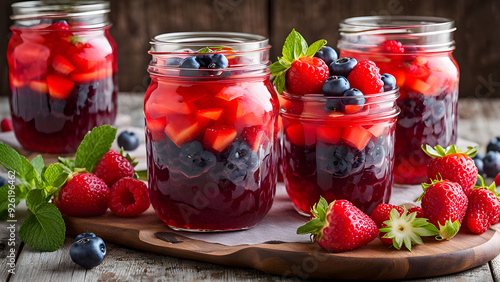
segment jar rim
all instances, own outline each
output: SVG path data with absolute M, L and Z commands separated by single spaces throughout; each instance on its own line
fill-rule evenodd
M 302 95 L 296 94 L 292 94 L 286 91 L 281 92 L 283 93 L 279 93 L 279 95 L 289 99 L 297 100 L 301 100 L 305 102 L 317 102 L 331 100 L 353 99 L 357 99 L 361 97 L 354 97 L 332 96 L 325 96 L 322 94 L 314 94 L 314 93 Z M 401 89 L 397 85 L 396 88 L 392 90 L 378 93 L 364 94 L 364 98 L 373 98 L 375 101 L 383 97 L 391 97 L 392 95 L 394 102 L 399 96 L 399 90 Z
M 54 19 L 65 18 L 84 17 L 110 13 L 110 5 L 108 1 L 88 0 L 83 1 L 51 4 L 43 1 L 31 1 L 17 2 L 12 4 L 13 15 L 9 16 L 11 20 L 26 20 L 43 18 Z
M 270 47 L 268 38 L 261 35 L 247 33 L 233 32 L 201 32 L 177 32 L 160 34 L 152 38 L 150 42 L 151 46 L 150 53 L 176 52 L 183 53 L 190 53 L 204 47 L 211 46 L 217 46 L 221 45 L 229 47 L 235 47 L 239 51 L 253 51 L 271 48 Z

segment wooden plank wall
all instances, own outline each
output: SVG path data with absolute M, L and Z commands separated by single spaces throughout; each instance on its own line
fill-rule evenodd
M 146 68 L 150 58 L 147 52 L 149 48 L 149 38 L 160 33 L 180 31 L 235 31 L 261 34 L 269 37 L 273 46 L 271 59 L 278 56 L 284 40 L 291 29 L 295 28 L 303 34 L 309 42 L 323 37 L 328 40 L 331 46 L 335 46 L 338 39 L 338 22 L 344 18 L 363 15 L 420 15 L 448 17 L 455 20 L 458 30 L 455 34 L 457 50 L 453 53 L 461 69 L 460 97 L 468 96 L 485 98 L 492 97 L 500 97 L 500 39 L 498 31 L 500 27 L 500 1 L 496 0 L 477 1 L 473 0 L 313 0 L 304 0 L 111 0 L 111 19 L 114 25 L 110 31 L 118 44 L 119 66 L 119 86 L 121 91 L 144 93 L 148 79 Z M 5 54 L 11 23 L 9 19 L 11 0 L 1 0 L 0 5 L 0 53 Z M 9 93 L 6 58 L 4 54 L 0 59 L 0 94 L 5 96 Z

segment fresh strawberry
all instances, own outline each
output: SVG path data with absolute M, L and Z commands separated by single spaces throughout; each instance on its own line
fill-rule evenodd
M 54 75 L 48 75 L 47 78 L 47 83 L 48 89 L 50 96 L 56 98 L 64 100 L 64 99 L 68 98 L 71 93 L 72 90 L 74 85 L 74 82 L 67 79 L 66 78 Z
M 494 182 L 496 186 L 500 186 L 500 173 L 498 173 L 494 180 Z
M 97 165 L 94 170 L 94 174 L 100 178 L 110 187 L 116 182 L 120 179 L 124 177 L 133 177 L 135 173 L 133 164 L 130 160 L 113 150 L 109 150 L 101 159 Z
M 54 204 L 58 207 L 61 212 L 71 216 L 85 217 L 88 216 L 95 216 L 103 214 L 108 209 L 108 199 L 110 191 L 106 183 L 95 175 L 90 173 L 82 173 L 68 178 L 67 182 L 62 186 L 57 197 L 56 196 Z
M 370 216 L 370 217 L 376 224 L 377 228 L 381 228 L 384 222 L 385 221 L 389 220 L 389 216 L 391 209 L 396 209 L 401 215 L 404 211 L 404 208 L 399 206 L 393 205 L 392 204 L 380 203 L 375 209 Z
M 365 94 L 370 94 L 383 92 L 383 81 L 381 80 L 380 69 L 376 66 L 374 62 L 368 60 L 364 60 L 359 62 L 352 70 L 347 78 L 350 83 L 350 88 L 355 88 L 359 90 Z
M 0 127 L 2 132 L 9 132 L 13 130 L 12 121 L 10 118 L 3 118 L 0 123 Z
M 356 207 L 350 202 L 346 200 L 335 200 L 328 205 L 327 201 L 321 197 L 319 202 L 312 207 L 311 212 L 313 215 L 313 219 L 297 229 L 297 234 L 303 234 L 312 233 L 316 242 L 323 248 L 329 251 L 340 252 L 351 250 L 365 245 L 374 240 L 378 233 L 378 231 L 375 223 L 371 218 Z
M 422 218 L 424 217 L 422 208 L 419 206 L 413 205 L 415 206 L 413 206 L 408 209 L 408 213 L 412 213 L 414 212 L 416 213 L 416 217 L 418 218 Z
M 474 188 L 468 197 L 469 201 L 466 214 L 464 219 L 464 223 L 470 231 L 477 234 L 481 234 L 487 231 L 491 225 L 498 223 L 500 219 L 500 203 L 499 199 L 500 195 L 495 190 L 496 186 L 494 182 L 488 187 L 484 186 L 484 181 L 481 176 L 481 187 Z
M 315 53 L 321 49 L 326 44 L 326 40 L 319 40 L 309 46 L 303 37 L 298 32 L 293 29 L 286 39 L 283 49 L 283 56 L 270 66 L 270 71 L 275 78 L 273 82 L 280 94 L 285 90 L 292 94 L 300 94 L 322 93 L 322 86 L 329 74 L 328 66 L 320 58 L 314 57 Z
M 112 186 L 108 202 L 110 210 L 115 214 L 119 216 L 136 216 L 141 214 L 149 208 L 150 204 L 149 196 L 147 187 L 145 183 L 139 180 L 129 177 L 124 177 L 119 180 Z
M 426 218 L 439 229 L 440 239 L 450 239 L 456 235 L 460 229 L 460 226 L 467 210 L 468 200 L 460 184 L 447 180 L 443 180 L 434 180 L 429 184 L 423 183 L 422 185 L 424 192 L 419 199 L 423 202 L 421 204 L 424 216 Z
M 385 41 L 379 46 L 382 52 L 387 53 L 401 54 L 405 52 L 405 49 L 402 43 L 398 41 L 392 40 L 388 40 L 386 41 Z
M 472 158 L 477 152 L 477 147 L 468 147 L 467 151 L 462 153 L 461 149 L 453 145 L 452 145 L 445 149 L 438 145 L 434 148 L 433 148 L 428 145 L 424 148 L 422 144 L 423 151 L 428 155 L 433 158 L 427 165 L 427 173 L 428 179 L 436 179 L 439 175 L 444 179 L 459 183 L 467 196 L 471 193 L 477 178 L 478 170 L 473 161 Z

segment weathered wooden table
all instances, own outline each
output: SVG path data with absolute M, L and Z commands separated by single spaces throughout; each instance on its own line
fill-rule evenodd
M 62 248 L 54 252 L 40 252 L 22 243 L 19 239 L 16 232 L 11 233 L 7 222 L 0 222 L 0 281 L 133 281 L 194 280 L 246 280 L 265 281 L 269 280 L 284 281 L 298 280 L 298 278 L 270 275 L 251 269 L 223 266 L 202 262 L 159 255 L 116 245 L 111 243 L 107 243 L 107 256 L 103 263 L 94 269 L 86 270 L 74 264 L 69 257 L 69 249 L 74 239 L 68 236 Z M 480 151 L 484 153 L 485 148 L 490 139 L 496 136 L 500 136 L 500 100 L 461 99 L 459 103 L 459 136 L 463 138 L 480 144 Z M 447 276 L 423 279 L 416 281 L 445 281 L 454 280 L 477 281 L 500 281 L 500 255 L 487 263 L 466 271 Z M 119 99 L 120 113 L 128 115 L 124 122 L 136 126 L 142 126 L 142 96 L 122 94 Z M 0 98 L 0 117 L 8 115 L 8 103 L 6 98 Z M 16 212 L 16 217 L 19 223 L 27 216 L 28 212 L 25 206 L 20 206 Z M 6 271 L 11 268 L 8 264 L 12 253 L 11 248 L 15 248 L 15 275 Z M 20 223 L 15 226 L 19 227 Z

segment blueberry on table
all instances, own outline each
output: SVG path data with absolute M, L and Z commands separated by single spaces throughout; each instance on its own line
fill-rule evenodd
M 384 87 L 383 85 L 384 91 L 390 91 L 396 88 L 396 80 L 394 76 L 390 74 L 386 73 L 385 73 L 381 75 L 381 79 L 384 85 Z
M 499 172 L 500 174 L 500 152 L 496 151 L 490 150 L 486 155 L 483 160 L 483 165 L 484 171 L 487 176 L 492 178 L 496 177 Z
M 74 241 L 76 242 L 77 241 L 81 239 L 86 238 L 96 237 L 97 236 L 93 233 L 89 232 L 87 233 L 82 233 L 76 236 Z
M 1 177 L 0 178 L 0 187 L 1 187 L 8 184 L 8 181 L 5 179 Z
M 482 176 L 484 176 L 485 175 L 484 170 L 484 161 L 483 163 L 484 156 L 478 153 L 477 155 L 472 158 L 473 161 L 478 170 L 478 174 Z
M 496 151 L 500 152 L 500 137 L 496 137 L 492 139 L 487 146 L 487 152 L 492 151 Z
M 329 71 L 330 75 L 332 75 L 348 77 L 348 76 L 357 63 L 357 59 L 349 57 L 344 57 L 338 59 L 329 65 Z
M 119 147 L 123 147 L 123 149 L 127 151 L 131 151 L 137 149 L 139 145 L 140 142 L 139 137 L 135 132 L 129 131 L 124 131 L 119 134 L 117 141 Z
M 179 156 L 179 160 L 181 164 L 181 170 L 184 175 L 188 177 L 197 177 L 206 172 L 212 167 L 216 164 L 216 158 L 214 154 L 210 152 L 203 149 L 203 145 L 197 140 L 191 142 L 183 144 L 180 151 Z
M 85 268 L 89 269 L 94 267 L 100 264 L 104 259 L 106 255 L 106 247 L 104 242 L 101 238 L 97 237 L 86 237 L 80 239 L 72 244 L 70 248 L 70 256 L 73 262 Z
M 331 47 L 329 46 L 323 46 L 320 50 L 315 53 L 314 57 L 317 57 L 323 60 L 326 64 L 328 66 L 333 62 L 337 60 L 338 58 L 337 52 Z
M 322 86 L 322 89 L 324 96 L 342 96 L 343 93 L 350 88 L 350 86 L 349 82 L 345 77 L 341 76 L 329 76 L 325 81 Z

